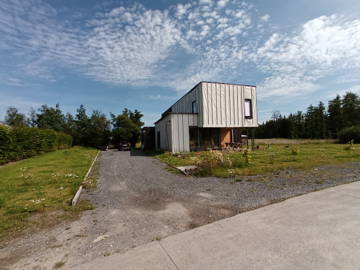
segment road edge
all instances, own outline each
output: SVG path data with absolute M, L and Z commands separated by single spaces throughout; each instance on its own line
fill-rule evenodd
M 81 191 L 82 193 L 83 185 L 81 184 L 78 189 L 73 198 L 71 201 L 71 206 L 75 206 L 77 203 L 80 197 Z M 100 152 L 101 151 L 98 151 L 94 159 L 85 176 L 82 182 L 84 182 L 88 177 L 97 159 Z

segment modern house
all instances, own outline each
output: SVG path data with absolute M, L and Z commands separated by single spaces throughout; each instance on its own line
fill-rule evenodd
M 258 127 L 257 115 L 256 86 L 213 82 L 200 82 L 163 113 L 161 117 L 155 124 L 155 141 L 156 149 L 161 149 L 170 151 L 174 153 L 191 151 L 195 150 L 220 147 L 224 147 L 229 143 L 234 142 L 239 133 L 239 129 Z

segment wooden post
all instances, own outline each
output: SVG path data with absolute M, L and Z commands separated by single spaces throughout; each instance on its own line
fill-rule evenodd
M 254 150 L 255 150 L 255 129 L 253 128 L 251 128 L 251 149 Z
M 201 144 L 200 133 L 201 131 L 199 127 L 197 129 L 197 137 L 198 145 L 197 149 L 198 147 L 197 151 L 199 151 L 201 148 Z

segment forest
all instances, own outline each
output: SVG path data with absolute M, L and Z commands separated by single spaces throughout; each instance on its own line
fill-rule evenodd
M 354 140 L 354 142 L 360 142 L 360 99 L 358 95 L 352 92 L 348 92 L 342 96 L 338 95 L 333 99 L 328 101 L 327 108 L 322 101 L 317 106 L 309 105 L 305 113 L 301 111 L 287 115 L 282 115 L 277 111 L 273 113 L 272 118 L 264 123 L 259 125 L 255 132 L 257 138 L 286 138 L 297 139 L 301 138 L 316 139 L 338 139 L 344 143 Z

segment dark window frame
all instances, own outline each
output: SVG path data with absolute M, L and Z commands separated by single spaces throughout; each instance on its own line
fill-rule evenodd
M 253 112 L 252 99 L 245 99 L 244 106 L 244 111 L 245 119 L 253 119 Z M 249 111 L 250 115 L 245 115 L 246 113 L 246 108 L 245 110 L 246 106 L 245 108 L 247 101 L 249 104 Z

